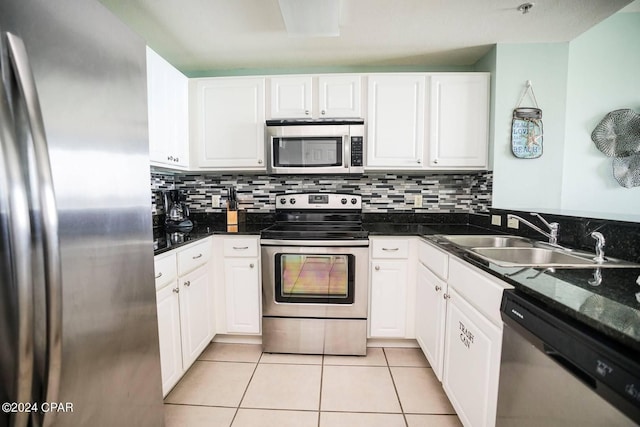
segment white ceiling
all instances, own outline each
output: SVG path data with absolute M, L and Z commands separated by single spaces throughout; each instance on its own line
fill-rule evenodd
M 188 76 L 223 74 L 229 70 L 250 69 L 275 70 L 280 69 L 370 67 L 451 67 L 472 65 L 496 43 L 559 42 L 569 41 L 628 4 L 632 0 L 534 0 L 535 6 L 528 14 L 521 14 L 516 8 L 526 0 L 341 0 L 340 37 L 296 38 L 287 35 L 277 0 L 100 0 L 147 41 L 148 45 Z M 629 10 L 640 11 L 640 0 L 636 0 Z

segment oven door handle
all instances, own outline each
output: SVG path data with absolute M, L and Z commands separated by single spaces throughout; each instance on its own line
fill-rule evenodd
M 261 239 L 260 244 L 263 246 L 289 246 L 312 247 L 369 247 L 369 239 L 345 240 L 285 240 L 265 239 Z

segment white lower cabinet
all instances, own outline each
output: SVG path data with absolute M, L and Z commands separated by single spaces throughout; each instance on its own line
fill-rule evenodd
M 180 320 L 181 324 L 182 350 L 183 368 L 187 370 L 209 343 L 212 337 L 209 330 L 209 316 L 210 304 L 208 303 L 210 296 L 208 281 L 208 266 L 204 265 L 179 279 Z
M 415 269 L 410 268 L 415 257 L 413 254 L 415 239 L 382 236 L 370 237 L 370 296 L 369 319 L 369 338 L 415 338 L 415 306 L 413 302 L 415 298 Z
M 161 371 L 164 397 L 165 397 L 213 338 L 215 332 L 213 290 L 210 278 L 211 238 L 200 241 L 155 257 L 156 295 Z
M 181 336 L 180 321 L 180 306 L 178 294 L 177 278 L 174 278 L 172 283 L 157 291 L 157 309 L 162 382 L 163 394 L 165 396 L 178 381 L 181 377 L 183 373 Z
M 406 261 L 372 260 L 371 283 L 370 326 L 370 337 L 404 338 L 406 328 L 407 272 L 408 266 Z
M 416 292 L 416 340 L 423 351 L 431 366 L 437 378 L 442 382 L 443 356 L 443 338 L 445 326 L 446 300 L 442 298 L 447 289 L 447 283 L 435 276 L 423 263 L 418 263 L 417 271 Z
M 232 236 L 226 235 L 214 237 L 214 257 L 216 261 L 216 270 L 224 273 L 217 275 L 216 296 L 217 333 L 228 334 L 261 334 L 261 284 L 260 249 L 259 236 Z
M 225 284 L 227 331 L 229 333 L 241 333 L 256 334 L 260 333 L 260 288 L 259 265 L 257 258 L 225 258 Z
M 494 426 L 496 418 L 497 398 L 502 339 L 502 325 L 499 309 L 503 290 L 509 285 L 422 240 L 418 245 L 418 257 L 416 281 L 416 339 L 433 368 L 460 419 L 465 426 Z
M 445 359 L 442 383 L 443 387 L 464 426 L 495 426 L 500 363 L 502 331 L 485 317 L 453 289 L 449 287 L 444 346 Z

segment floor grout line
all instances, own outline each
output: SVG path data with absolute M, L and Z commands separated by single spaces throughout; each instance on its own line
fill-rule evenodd
M 408 427 L 408 421 L 398 392 L 394 377 L 393 376 L 389 363 L 385 349 L 384 347 L 383 349 L 383 354 L 387 363 L 387 368 L 389 372 L 396 395 L 404 421 L 406 427 Z
M 324 371 L 324 366 L 325 356 L 323 353 L 321 360 L 321 371 L 320 382 L 319 399 L 318 412 L 318 416 L 317 427 L 320 427 L 321 419 L 322 396 L 323 379 Z
M 232 419 L 229 427 L 232 427 L 234 423 L 240 408 L 241 404 L 245 397 L 252 380 L 256 372 L 262 358 L 263 353 L 261 353 L 259 358 L 255 365 L 254 369 L 251 375 L 243 393 L 240 400 L 239 401 L 236 410 Z

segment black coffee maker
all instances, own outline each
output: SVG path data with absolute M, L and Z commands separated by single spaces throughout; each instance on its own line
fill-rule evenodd
M 165 227 L 167 231 L 179 231 L 188 232 L 193 228 L 193 224 L 189 217 L 189 209 L 185 202 L 186 196 L 181 190 L 169 190 L 164 192 L 163 191 L 163 196 L 165 212 Z

